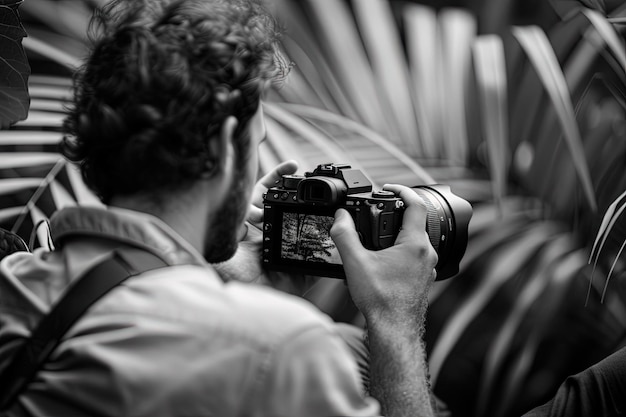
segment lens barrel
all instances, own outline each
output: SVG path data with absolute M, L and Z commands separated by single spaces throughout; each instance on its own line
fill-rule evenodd
M 453 194 L 449 186 L 436 184 L 434 185 L 419 185 L 411 188 L 423 199 L 427 209 L 427 217 L 426 230 L 429 236 L 431 244 L 438 254 L 438 262 L 435 268 L 437 272 L 437 280 L 448 278 L 458 273 L 459 269 L 459 264 L 466 250 L 468 238 L 468 228 L 472 213 L 472 208 L 469 202 Z

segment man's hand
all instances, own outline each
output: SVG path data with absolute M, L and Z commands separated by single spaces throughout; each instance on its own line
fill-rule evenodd
M 437 256 L 425 231 L 426 221 L 426 207 L 420 197 L 411 188 L 395 185 L 388 185 L 383 188 L 394 192 L 402 199 L 406 207 L 401 230 L 398 235 L 394 246 L 378 251 L 371 251 L 364 248 L 360 241 L 350 214 L 343 209 L 337 210 L 335 222 L 331 230 L 331 235 L 339 250 L 347 277 L 347 282 L 352 299 L 366 319 L 370 354 L 370 394 L 380 401 L 384 416 L 433 416 L 425 354 L 422 338 L 428 291 L 436 275 L 434 268 L 437 262 Z
M 289 160 L 281 163 L 268 173 L 258 180 L 254 188 L 250 207 L 248 211 L 247 222 L 253 225 L 259 229 L 262 229 L 263 219 L 263 196 L 269 188 L 275 186 L 277 181 L 281 179 L 283 175 L 287 175 L 294 174 L 298 168 L 297 162 L 293 160 Z
M 402 227 L 393 246 L 379 251 L 371 251 L 364 248 L 360 241 L 352 218 L 346 210 L 337 210 L 335 222 L 331 230 L 331 235 L 339 250 L 343 263 L 351 296 L 356 305 L 368 320 L 403 318 L 408 315 L 413 317 L 424 308 L 428 290 L 435 277 L 434 268 L 437 262 L 437 255 L 426 233 L 426 208 L 421 198 L 408 187 L 396 185 L 387 185 L 383 189 L 395 192 L 404 202 L 406 209 L 404 214 Z

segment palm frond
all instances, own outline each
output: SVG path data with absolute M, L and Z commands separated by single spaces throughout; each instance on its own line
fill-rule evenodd
M 477 84 L 478 95 L 483 123 L 484 136 L 488 144 L 489 157 L 488 161 L 490 169 L 493 188 L 493 196 L 498 206 L 507 192 L 510 154 L 508 132 L 509 132 L 508 117 L 507 77 L 506 72 L 503 41 L 498 35 L 480 36 L 473 45 L 473 53 Z
M 490 302 L 497 290 L 533 258 L 548 238 L 556 233 L 558 229 L 548 224 L 529 225 L 528 230 L 522 230 L 518 238 L 510 241 L 504 241 L 498 248 L 494 248 L 494 256 L 490 257 L 489 262 L 484 269 L 484 277 L 481 283 L 472 293 L 468 294 L 468 298 L 457 307 L 441 332 L 430 355 L 429 363 L 432 383 L 435 385 L 445 361 L 465 329 L 482 311 L 486 304 Z M 510 230 L 507 237 L 513 236 Z
M 416 121 L 416 114 L 413 103 L 412 89 L 406 87 L 411 84 L 406 60 L 396 22 L 393 16 L 389 2 L 382 0 L 357 0 L 352 2 L 354 12 L 376 82 L 380 84 L 380 95 L 386 97 L 385 102 L 389 104 L 390 110 L 389 114 L 390 122 L 398 127 L 399 133 L 399 143 L 409 154 L 416 156 L 421 154 L 419 134 Z
M 568 146 L 587 201 L 593 211 L 597 210 L 597 205 L 590 175 L 582 145 L 582 139 L 580 134 L 568 88 L 556 57 L 544 32 L 536 27 L 513 27 L 513 33 L 524 49 L 539 75 L 556 111 L 561 126 L 563 130 L 565 140 Z

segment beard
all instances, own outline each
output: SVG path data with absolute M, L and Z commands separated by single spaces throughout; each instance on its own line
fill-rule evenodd
M 239 232 L 244 223 L 250 202 L 250 190 L 251 186 L 246 179 L 246 175 L 237 175 L 233 183 L 220 207 L 216 210 L 209 222 L 209 228 L 205 237 L 204 244 L 204 258 L 210 263 L 217 263 L 226 261 L 233 257 L 239 245 Z M 248 158 L 244 156 L 245 152 L 240 149 L 235 151 L 235 166 L 246 167 L 248 163 Z
M 204 257 L 210 263 L 216 263 L 223 262 L 231 258 L 235 253 L 237 249 L 239 241 L 239 232 L 246 216 L 249 202 L 245 181 L 243 178 L 237 178 L 234 182 L 222 204 L 216 211 L 209 224 L 208 234 L 205 238 L 205 244 Z

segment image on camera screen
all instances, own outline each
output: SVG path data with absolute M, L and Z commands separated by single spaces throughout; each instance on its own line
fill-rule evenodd
M 282 231 L 281 258 L 286 259 L 309 262 L 315 262 L 335 264 L 342 264 L 338 251 L 331 237 L 329 231 L 335 219 L 331 216 L 325 216 L 301 213 L 284 212 L 283 214 Z

